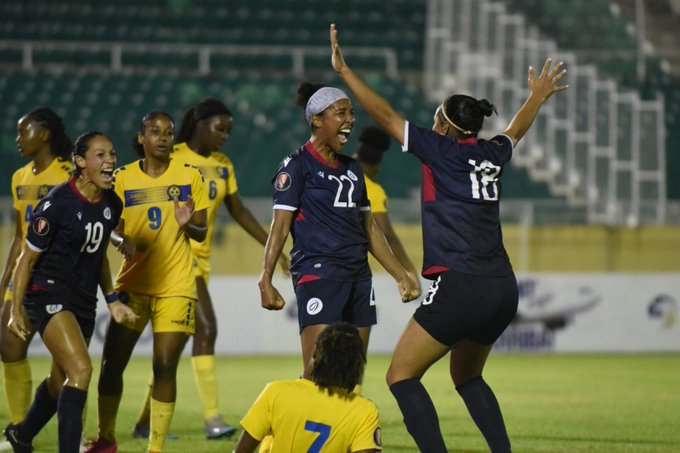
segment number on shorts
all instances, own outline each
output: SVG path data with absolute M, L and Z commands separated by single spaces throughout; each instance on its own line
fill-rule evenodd
M 439 288 L 439 284 L 441 280 L 441 276 L 439 276 L 431 285 L 428 291 L 428 293 L 424 300 L 423 299 L 422 305 L 428 305 L 432 303 L 433 299 Z
M 327 425 L 315 422 L 310 421 L 306 421 L 305 428 L 306 431 L 314 432 L 319 433 L 319 436 L 310 447 L 306 453 L 319 453 L 324 445 L 330 437 L 331 427 Z
M 148 211 L 149 226 L 153 230 L 157 230 L 161 227 L 162 219 L 162 213 L 159 207 L 151 207 Z

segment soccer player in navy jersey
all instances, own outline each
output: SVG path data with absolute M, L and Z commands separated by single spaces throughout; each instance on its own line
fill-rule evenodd
M 419 296 L 415 276 L 407 272 L 392 253 L 382 232 L 373 219 L 361 168 L 355 160 L 341 153 L 355 123 L 354 111 L 347 95 L 337 88 L 303 82 L 298 89 L 297 104 L 305 110 L 305 118 L 311 130 L 311 138 L 301 147 L 282 161 L 273 178 L 274 194 L 273 220 L 265 251 L 263 269 L 259 282 L 262 306 L 268 310 L 281 310 L 285 303 L 278 291 L 272 284 L 271 279 L 288 234 L 292 232 L 294 243 L 291 253 L 291 271 L 297 299 L 305 378 L 311 379 L 310 366 L 314 346 L 319 335 L 329 324 L 344 321 L 358 327 L 366 353 L 371 326 L 376 323 L 376 312 L 367 255 L 369 250 L 396 280 L 403 301 L 411 301 Z
M 435 111 L 433 128 L 425 129 L 406 121 L 379 95 L 367 86 L 345 63 L 338 41 L 336 27 L 332 24 L 330 30 L 333 67 L 374 121 L 401 143 L 403 150 L 412 153 L 423 163 L 422 212 L 424 250 L 423 276 L 434 280 L 427 295 L 407 325 L 396 347 L 387 376 L 387 382 L 401 409 L 407 429 L 422 452 L 446 453 L 435 408 L 420 379 L 430 366 L 451 350 L 450 368 L 452 379 L 471 416 L 484 436 L 492 452 L 510 452 L 511 448 L 500 409 L 493 392 L 482 377 L 482 371 L 493 344 L 514 317 L 519 300 L 515 277 L 503 244 L 499 215 L 500 179 L 504 165 L 510 160 L 514 145 L 524 136 L 544 102 L 552 95 L 569 87 L 559 84 L 566 73 L 560 62 L 554 66 L 549 58 L 538 77 L 530 66 L 528 76 L 529 96 L 503 133 L 487 141 L 476 138 L 485 118 L 496 110 L 489 102 L 462 95 L 449 96 Z
M 87 132 L 75 141 L 73 156 L 75 175 L 70 181 L 56 187 L 36 206 L 28 232 L 25 246 L 19 258 L 14 278 L 14 290 L 8 327 L 11 332 L 25 342 L 36 329 L 53 357 L 50 375 L 38 386 L 32 406 L 21 423 L 8 425 L 4 433 L 16 453 L 33 451 L 32 440 L 56 412 L 58 417 L 59 449 L 60 453 L 75 453 L 79 451 L 82 429 L 82 416 L 93 366 L 87 348 L 94 329 L 97 298 L 97 285 L 101 286 L 113 319 L 118 322 L 137 318 L 132 310 L 120 302 L 114 292 L 106 251 L 111 235 L 118 223 L 122 210 L 122 202 L 110 188 L 116 161 L 115 151 L 110 140 L 99 132 Z M 114 239 L 127 255 L 134 245 L 115 233 Z

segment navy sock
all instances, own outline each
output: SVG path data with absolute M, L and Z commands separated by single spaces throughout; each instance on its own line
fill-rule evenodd
M 57 411 L 57 400 L 50 395 L 47 384 L 47 380 L 43 380 L 37 388 L 33 402 L 26 416 L 17 428 L 17 436 L 20 441 L 28 444 L 32 443 L 33 439 L 47 423 Z
M 57 414 L 58 412 L 58 433 L 59 453 L 78 453 L 79 449 L 82 432 L 82 416 L 87 396 L 87 392 L 73 387 L 64 386 L 59 396 Z
M 494 393 L 481 376 L 471 380 L 456 388 L 465 403 L 472 418 L 482 433 L 492 453 L 508 453 L 512 451 L 500 408 Z
M 402 413 L 407 430 L 414 439 L 420 451 L 428 453 L 448 453 L 440 429 L 438 417 L 435 408 L 429 395 L 419 379 L 414 378 L 395 383 L 389 388 L 396 399 Z

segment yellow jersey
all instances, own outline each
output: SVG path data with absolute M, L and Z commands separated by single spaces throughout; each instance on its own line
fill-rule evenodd
M 238 186 L 233 164 L 229 158 L 220 152 L 212 152 L 210 156 L 203 156 L 191 150 L 186 143 L 181 143 L 174 146 L 173 158 L 199 168 L 203 174 L 205 182 L 205 188 L 210 205 L 207 212 L 208 219 L 207 224 L 208 229 L 206 239 L 202 242 L 191 240 L 191 247 L 195 257 L 206 259 L 210 257 L 215 225 L 220 206 L 227 195 L 232 195 L 238 191 Z
M 196 289 L 191 248 L 188 237 L 179 225 L 175 217 L 174 196 L 182 203 L 190 196 L 194 199 L 195 211 L 207 209 L 209 204 L 205 191 L 203 178 L 199 169 L 171 158 L 167 171 L 154 179 L 142 170 L 142 159 L 120 168 L 114 174 L 114 189 L 123 202 L 124 206 L 121 218 L 124 220 L 125 234 L 135 241 L 136 253 L 130 260 L 124 260 L 117 276 L 115 286 L 116 292 L 129 292 L 159 297 L 169 297 L 176 296 L 196 298 Z
M 46 169 L 38 174 L 34 174 L 34 162 L 31 162 L 19 169 L 13 174 L 11 184 L 14 208 L 19 214 L 20 227 L 23 234 L 23 240 L 25 240 L 27 232 L 27 226 L 30 224 L 34 208 L 43 197 L 54 187 L 68 181 L 72 175 L 73 167 L 71 162 L 65 161 L 60 158 L 55 158 Z
M 369 178 L 365 176 L 364 178 L 367 192 L 367 196 L 369 200 L 371 205 L 371 209 L 372 213 L 388 213 L 387 204 L 388 198 L 383 188 L 377 183 Z
M 11 188 L 13 199 L 13 207 L 18 213 L 19 227 L 22 233 L 22 248 L 27 236 L 27 227 L 31 222 L 34 208 L 43 197 L 54 187 L 68 181 L 72 175 L 73 169 L 72 163 L 56 157 L 47 168 L 38 174 L 34 173 L 35 165 L 32 161 L 14 172 L 11 181 Z M 4 296 L 4 300 L 12 300 L 11 290 L 12 286 L 11 282 Z
M 378 410 L 375 404 L 366 398 L 356 394 L 330 394 L 310 380 L 298 379 L 296 380 L 276 381 L 268 383 L 253 405 L 241 421 L 241 425 L 254 439 L 261 440 L 268 434 L 272 434 L 274 440 L 271 453 L 309 452 L 338 453 L 355 452 L 365 450 L 382 450 Z

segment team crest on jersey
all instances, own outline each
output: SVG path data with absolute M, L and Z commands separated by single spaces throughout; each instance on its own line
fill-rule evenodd
M 170 185 L 167 190 L 168 195 L 171 199 L 178 198 L 178 200 L 181 194 L 181 190 L 179 186 L 175 185 Z
M 378 427 L 375 431 L 374 434 L 374 441 L 376 445 L 376 446 L 380 447 L 382 446 L 381 433 L 381 428 Z
M 17 190 L 17 198 L 22 199 L 24 197 L 26 190 L 24 186 L 18 186 L 16 190 Z
M 39 199 L 47 195 L 48 194 L 50 189 L 48 185 L 41 185 L 38 190 Z
M 37 217 L 33 222 L 33 226 L 32 226 L 34 231 L 37 235 L 42 236 L 46 235 L 50 230 L 50 225 L 48 221 L 43 217 Z
M 63 309 L 63 305 L 61 304 L 51 304 L 46 306 L 46 312 L 49 314 L 55 314 L 59 312 Z
M 311 315 L 315 315 L 319 313 L 323 308 L 323 304 L 321 300 L 318 298 L 312 298 L 308 300 L 306 307 L 307 313 Z
M 321 178 L 325 178 L 325 173 L 322 171 L 318 171 L 317 173 Z
M 106 220 L 110 220 L 111 218 L 111 211 L 109 207 L 106 207 L 103 212 L 103 215 Z
M 280 172 L 277 176 L 274 186 L 277 191 L 284 191 L 291 187 L 291 179 L 289 174 L 285 172 Z
M 358 180 L 357 176 L 350 170 L 347 170 L 347 174 L 351 180 L 356 181 Z

